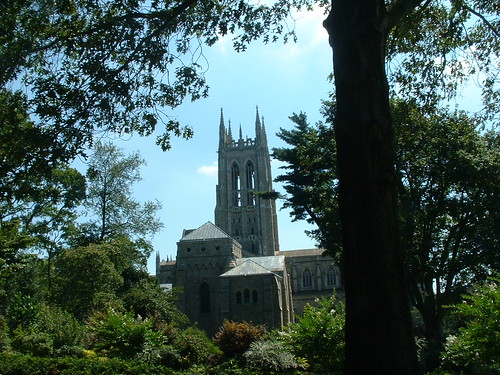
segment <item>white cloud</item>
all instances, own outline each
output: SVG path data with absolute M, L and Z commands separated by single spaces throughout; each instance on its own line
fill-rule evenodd
M 213 176 L 217 175 L 218 169 L 217 161 L 214 161 L 212 165 L 204 165 L 198 168 L 197 172 L 200 174 L 201 174 L 209 176 Z

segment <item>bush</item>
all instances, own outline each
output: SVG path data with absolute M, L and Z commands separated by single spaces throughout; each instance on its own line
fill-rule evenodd
M 12 349 L 21 353 L 42 357 L 51 355 L 53 348 L 53 342 L 52 338 L 49 334 L 35 331 L 32 328 L 25 330 L 19 326 L 13 333 L 13 337 L 11 341 L 11 345 Z
M 245 359 L 248 366 L 249 367 L 256 370 L 261 374 L 283 374 L 288 373 L 290 374 L 299 373 L 306 369 L 307 366 L 305 361 L 300 359 L 293 355 L 287 347 L 282 343 L 276 340 L 268 339 L 270 340 L 256 341 L 251 344 L 249 349 L 244 354 Z
M 266 328 L 261 325 L 254 325 L 245 321 L 241 323 L 225 320 L 214 338 L 215 342 L 227 357 L 233 357 L 242 355 L 247 350 L 253 342 L 263 338 L 267 332 Z
M 172 344 L 173 337 L 169 337 L 162 332 L 156 331 L 148 331 L 145 336 L 145 340 L 142 351 L 137 354 L 136 358 L 147 363 L 157 364 L 173 368 L 179 367 L 179 363 L 181 360 L 181 356 L 178 349 Z
M 345 333 L 345 312 L 344 305 L 333 297 L 319 300 L 317 308 L 308 304 L 304 309 L 303 315 L 299 318 L 298 322 L 287 327 L 287 331 L 282 335 L 282 339 L 288 344 L 293 354 L 306 360 L 309 365 L 311 370 L 316 373 L 333 374 L 342 374 L 344 363 Z
M 179 350 L 184 366 L 182 367 L 190 367 L 196 364 L 208 363 L 207 362 L 211 356 L 222 354 L 221 350 L 208 338 L 205 332 L 195 327 L 189 327 L 180 333 L 174 341 L 174 346 Z
M 5 351 L 9 348 L 10 344 L 8 333 L 8 325 L 6 319 L 2 316 L 0 314 L 0 353 Z
M 13 353 L 0 354 L 0 374 L 5 375 L 46 375 L 50 374 L 67 375 L 168 375 L 174 373 L 164 367 L 131 360 L 124 360 L 116 358 L 103 360 L 102 358 L 76 358 L 72 357 L 56 358 L 45 358 Z
M 447 339 L 443 356 L 443 369 L 449 369 L 458 374 L 485 375 L 500 373 L 500 364 L 498 358 L 500 351 L 500 278 L 496 277 L 478 288 L 473 294 L 464 296 L 464 301 L 451 307 L 455 308 L 452 314 L 464 323 L 454 335 L 450 335 Z
M 146 340 L 142 352 L 137 355 L 137 358 L 149 363 L 155 363 L 177 369 L 183 369 L 202 364 L 206 364 L 211 356 L 218 355 L 222 353 L 206 335 L 204 331 L 194 327 L 190 327 L 183 331 L 179 329 L 170 327 L 167 331 L 161 332 L 149 332 L 146 336 Z
M 88 325 L 88 346 L 92 348 L 97 352 L 108 357 L 132 358 L 142 352 L 146 339 L 147 334 L 151 332 L 152 328 L 152 323 L 148 320 L 143 320 L 140 318 L 134 318 L 132 313 L 123 313 L 110 310 L 109 311 L 95 313 L 91 318 Z
M 39 313 L 33 323 L 33 327 L 36 331 L 46 333 L 52 338 L 53 344 L 53 349 L 56 350 L 64 346 L 79 346 L 83 337 L 84 326 L 71 314 L 55 306 L 42 305 Z

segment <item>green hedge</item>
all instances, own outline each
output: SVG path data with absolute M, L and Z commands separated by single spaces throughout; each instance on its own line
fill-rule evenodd
M 36 357 L 24 354 L 8 353 L 2 353 L 0 356 L 0 374 L 3 375 L 165 375 L 174 374 L 173 371 L 163 366 L 153 365 L 138 361 L 129 361 L 113 358 L 114 359 L 100 358 L 82 358 L 68 357 L 56 358 Z

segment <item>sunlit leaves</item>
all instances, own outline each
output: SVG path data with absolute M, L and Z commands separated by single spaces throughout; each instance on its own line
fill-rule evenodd
M 403 18 L 390 32 L 387 49 L 389 79 L 393 86 L 393 92 L 405 97 L 412 97 L 425 105 L 430 104 L 434 105 L 442 100 L 455 96 L 465 84 L 479 84 L 482 90 L 486 113 L 494 119 L 498 111 L 494 112 L 498 105 L 498 80 L 500 27 L 499 8 L 491 5 L 491 1 L 456 1 L 436 0 L 425 3 Z
M 292 130 L 280 129 L 278 136 L 290 146 L 290 148 L 274 148 L 272 156 L 279 161 L 287 163 L 280 167 L 285 173 L 276 177 L 275 181 L 284 183 L 284 188 L 287 194 L 283 207 L 291 209 L 292 220 L 303 220 L 316 225 L 317 229 L 311 230 L 309 233 L 321 246 L 329 251 L 331 255 L 339 254 L 340 246 L 340 228 L 337 197 L 338 191 L 338 177 L 336 171 L 336 151 L 333 132 L 333 128 L 326 124 L 320 123 L 313 126 L 308 124 L 306 115 L 302 113 L 290 117 L 295 126 Z
M 76 242 L 82 244 L 91 243 L 108 242 L 126 238 L 131 241 L 130 246 L 138 248 L 132 251 L 141 255 L 133 257 L 139 264 L 144 264 L 145 260 L 152 250 L 148 239 L 162 228 L 163 224 L 155 217 L 157 210 L 161 208 L 161 204 L 157 201 L 148 201 L 144 203 L 140 203 L 133 198 L 133 186 L 141 179 L 140 172 L 140 167 L 145 163 L 138 153 L 126 155 L 116 146 L 110 143 L 97 143 L 93 154 L 89 160 L 87 172 L 88 188 L 85 206 L 88 211 L 88 221 L 80 226 L 80 233 Z

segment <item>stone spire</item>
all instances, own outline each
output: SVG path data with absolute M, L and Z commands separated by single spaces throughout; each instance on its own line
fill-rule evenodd
M 267 147 L 267 135 L 265 125 L 264 117 L 262 115 L 262 122 L 261 133 L 262 145 L 263 145 Z
M 260 143 L 261 135 L 261 124 L 260 119 L 258 106 L 256 106 L 256 114 L 255 125 L 255 129 L 256 143 L 258 144 Z
M 233 139 L 232 134 L 231 122 L 229 119 L 228 124 L 228 137 L 230 142 L 232 142 Z
M 221 108 L 220 120 L 219 131 L 219 149 L 223 147 L 226 142 L 226 131 L 224 122 L 223 109 Z

